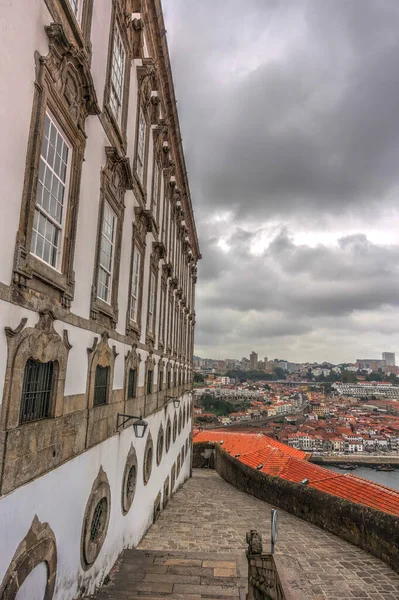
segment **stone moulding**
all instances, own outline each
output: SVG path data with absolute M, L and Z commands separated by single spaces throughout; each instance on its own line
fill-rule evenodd
M 28 532 L 17 548 L 6 573 L 0 586 L 0 596 L 1 600 L 15 600 L 18 592 L 27 577 L 40 563 L 46 564 L 47 574 L 46 588 L 43 600 L 52 600 L 54 593 L 55 583 L 57 568 L 57 548 L 55 535 L 48 523 L 41 523 L 36 515 L 35 516 Z

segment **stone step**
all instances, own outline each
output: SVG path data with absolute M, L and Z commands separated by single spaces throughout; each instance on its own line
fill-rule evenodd
M 232 554 L 206 553 L 171 552 L 140 550 L 125 550 L 121 555 L 111 571 L 106 583 L 92 598 L 99 600 L 137 600 L 145 598 L 149 600 L 201 600 L 205 598 L 209 600 L 245 600 L 247 583 L 247 568 L 245 556 Z

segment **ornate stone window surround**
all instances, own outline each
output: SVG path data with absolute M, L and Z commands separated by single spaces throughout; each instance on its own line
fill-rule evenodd
M 143 479 L 144 485 L 147 485 L 151 475 L 153 463 L 154 456 L 153 455 L 153 443 L 152 438 L 149 432 L 147 439 L 144 453 L 143 466 Z
M 126 132 L 128 112 L 129 91 L 130 83 L 130 66 L 133 55 L 132 41 L 123 7 L 125 3 L 118 0 L 112 0 L 112 10 L 108 51 L 107 68 L 104 95 L 104 111 L 108 128 L 115 139 L 123 148 L 125 153 L 127 148 Z M 122 42 L 125 53 L 125 62 L 123 78 L 123 85 L 121 111 L 121 116 L 119 122 L 115 115 L 110 102 L 111 92 L 111 83 L 114 46 L 118 33 Z
M 54 23 L 45 27 L 49 42 L 49 53 L 45 56 L 36 55 L 36 77 L 26 165 L 20 220 L 16 243 L 13 274 L 13 284 L 29 295 L 29 291 L 51 297 L 69 310 L 74 295 L 74 287 L 75 279 L 73 265 L 81 173 L 86 140 L 85 131 L 86 116 L 100 114 L 86 52 L 79 50 L 68 41 L 62 23 Z M 64 226 L 61 253 L 61 262 L 55 268 L 30 253 L 38 183 L 42 139 L 46 113 L 49 113 L 71 148 L 71 155 L 68 159 L 69 177 L 67 196 L 64 200 L 66 213 L 63 218 Z M 54 296 L 54 288 L 59 295 Z
M 147 233 L 153 230 L 154 222 L 149 212 L 136 206 L 135 211 L 135 221 L 132 226 L 131 264 L 129 279 L 128 301 L 126 319 L 126 334 L 132 336 L 135 342 L 139 343 L 142 323 L 142 308 L 145 258 L 146 238 Z M 140 252 L 139 285 L 137 302 L 136 321 L 131 320 L 131 297 L 132 287 L 133 267 L 134 251 Z
M 112 395 L 114 372 L 115 360 L 118 354 L 114 345 L 111 350 L 108 344 L 109 337 L 107 332 L 104 332 L 101 337 L 101 341 L 99 342 L 97 337 L 94 338 L 93 346 L 88 349 L 88 366 L 87 389 L 88 407 L 100 410 L 104 405 L 94 406 L 94 394 L 95 378 L 97 366 L 105 367 L 109 367 L 108 387 L 107 398 L 107 403 L 112 403 Z
M 136 392 L 137 397 L 137 391 L 139 376 L 141 357 L 137 352 L 137 346 L 138 345 L 134 344 L 125 357 L 125 372 L 124 379 L 125 401 L 133 399 L 128 397 L 128 393 L 129 375 L 131 369 L 134 369 L 136 372 L 135 380 Z
M 126 189 L 132 189 L 132 177 L 128 159 L 119 154 L 118 150 L 113 147 L 105 147 L 106 163 L 101 173 L 100 186 L 100 202 L 98 220 L 96 250 L 91 300 L 91 319 L 100 320 L 105 326 L 115 328 L 118 320 L 118 289 L 122 238 L 123 220 L 125 207 L 124 200 Z M 116 223 L 115 227 L 110 285 L 110 295 L 109 302 L 98 297 L 98 287 L 100 255 L 104 220 L 104 209 L 107 204 L 116 217 Z
M 146 394 L 148 393 L 148 388 L 149 384 L 148 380 L 149 376 L 149 371 L 153 374 L 149 377 L 152 377 L 152 388 L 150 393 L 153 393 L 154 389 L 154 378 L 155 362 L 154 357 L 152 353 L 150 353 L 147 358 L 146 364 L 145 375 L 144 389 Z
M 126 461 L 122 482 L 122 489 L 121 506 L 122 514 L 126 515 L 129 511 L 132 505 L 137 485 L 137 476 L 138 466 L 136 452 L 132 444 L 131 446 Z
M 48 310 L 39 314 L 39 321 L 34 327 L 24 328 L 28 319 L 23 318 L 16 330 L 6 326 L 5 331 L 7 339 L 8 351 L 7 366 L 1 411 L 1 429 L 6 430 L 28 426 L 30 422 L 19 425 L 19 421 L 24 371 L 26 363 L 30 358 L 45 363 L 54 360 L 53 389 L 53 396 L 50 403 L 49 418 L 62 416 L 63 410 L 63 402 L 66 371 L 70 346 L 66 329 L 62 339 L 55 330 L 53 324 L 55 319 L 53 313 Z
M 153 109 L 159 105 L 156 78 L 155 76 L 156 70 L 155 64 L 151 58 L 136 59 L 137 68 L 138 90 L 136 122 L 136 135 L 133 165 L 133 171 L 135 179 L 135 189 L 136 195 L 141 200 L 142 206 L 147 206 L 147 185 L 148 157 L 149 137 L 152 124 L 157 125 L 157 111 Z M 139 144 L 143 143 L 142 167 L 139 167 Z M 142 120 L 145 128 L 144 139 L 140 141 L 141 129 L 140 124 Z M 142 174 L 140 176 L 140 170 L 142 170 Z
M 164 432 L 162 424 L 161 423 L 159 430 L 157 439 L 156 460 L 157 465 L 159 466 L 162 460 L 163 453 L 164 447 Z
M 25 537 L 18 546 L 15 552 L 8 569 L 0 585 L 0 598 L 13 600 L 12 599 L 16 598 L 19 590 L 30 573 L 41 563 L 45 563 L 47 572 L 47 576 L 45 592 L 43 600 L 50 600 L 53 598 L 57 573 L 57 548 L 55 535 L 48 523 L 41 523 L 36 514 L 30 528 Z
M 68 36 L 71 40 L 79 49 L 85 50 L 89 56 L 91 53 L 91 47 L 90 38 L 92 18 L 94 0 L 79 0 L 78 5 L 78 16 L 75 15 L 72 5 L 71 0 L 44 0 L 55 23 L 62 23 L 62 24 Z
M 111 509 L 111 491 L 106 474 L 100 466 L 99 473 L 92 486 L 91 492 L 87 503 L 83 522 L 81 538 L 81 565 L 84 570 L 88 570 L 95 561 L 102 547 L 106 537 L 109 521 Z M 96 509 L 101 501 L 106 505 L 106 512 L 103 516 L 103 520 L 98 537 L 94 540 L 92 535 L 93 521 L 96 516 Z

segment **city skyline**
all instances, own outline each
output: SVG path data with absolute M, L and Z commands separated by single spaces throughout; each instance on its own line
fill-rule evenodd
M 399 260 L 399 220 L 396 196 L 399 142 L 396 129 L 399 88 L 397 77 L 397 32 L 399 28 L 399 4 L 394 0 L 369 0 L 359 13 L 357 1 L 340 2 L 307 0 L 288 0 L 284 3 L 246 2 L 244 12 L 238 0 L 192 3 L 181 0 L 165 0 L 165 12 L 183 139 L 203 258 L 199 265 L 196 313 L 196 354 L 241 357 L 253 346 L 272 348 L 274 356 L 289 356 L 296 361 L 314 360 L 319 357 L 332 362 L 373 355 L 373 349 L 394 347 L 399 331 L 399 281 L 396 273 Z

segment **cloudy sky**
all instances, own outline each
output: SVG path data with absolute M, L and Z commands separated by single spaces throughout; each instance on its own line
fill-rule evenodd
M 187 165 L 202 254 L 197 287 L 196 355 L 218 358 L 248 356 L 253 349 L 263 356 L 297 361 L 351 361 L 363 357 L 379 357 L 382 351 L 399 351 L 399 0 L 163 0 L 166 24 Z

